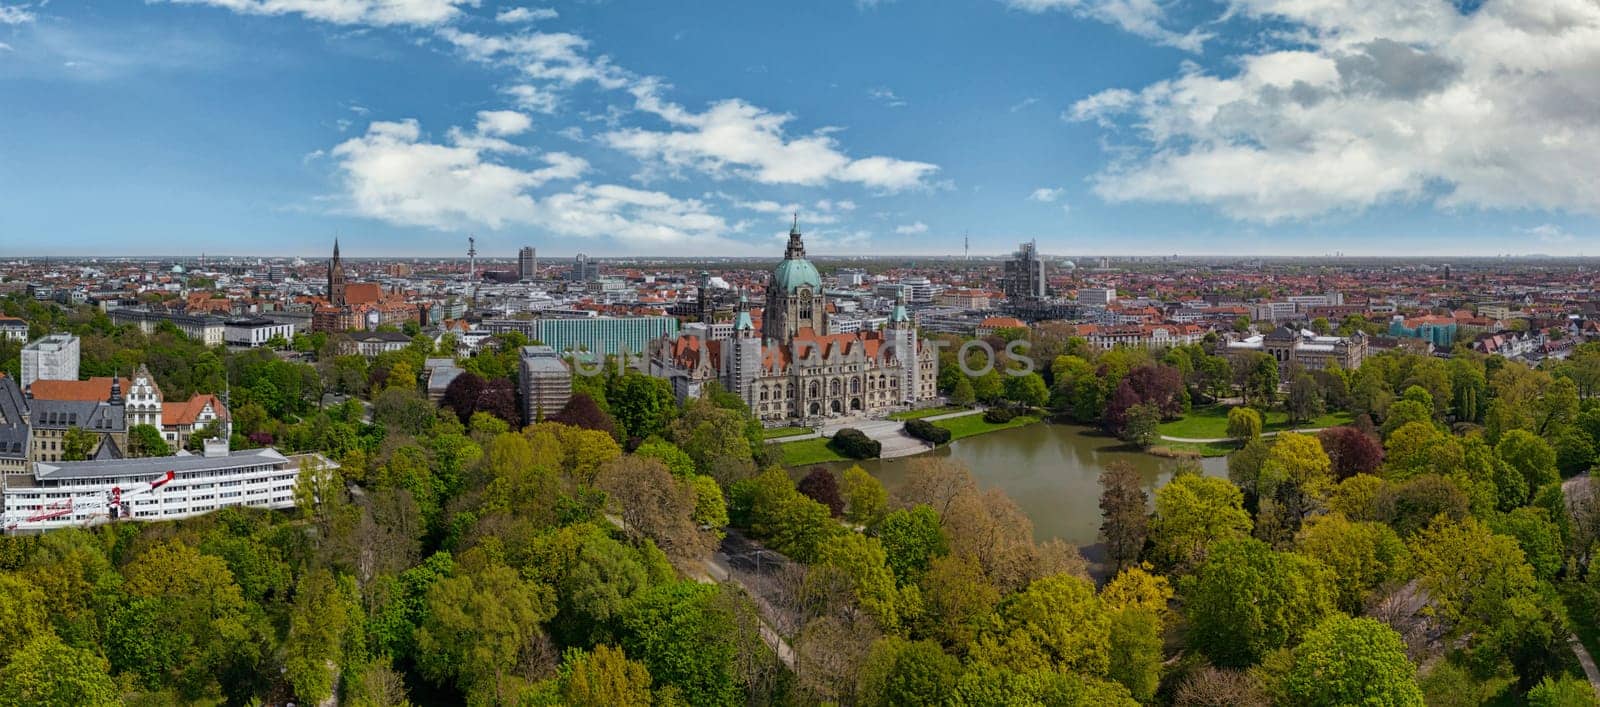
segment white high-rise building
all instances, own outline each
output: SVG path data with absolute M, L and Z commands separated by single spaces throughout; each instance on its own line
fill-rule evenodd
M 36 380 L 66 380 L 75 381 L 79 379 L 80 341 L 75 335 L 63 333 L 59 333 L 46 336 L 27 345 L 21 352 L 21 382 L 24 390 Z
M 1115 288 L 1079 288 L 1078 293 L 1078 301 L 1083 304 L 1100 307 L 1108 307 L 1117 300 L 1117 293 Z

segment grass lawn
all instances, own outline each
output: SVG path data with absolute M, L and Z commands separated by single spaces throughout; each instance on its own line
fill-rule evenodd
M 918 410 L 904 411 L 893 413 L 888 416 L 888 419 L 904 421 L 914 419 L 920 419 L 928 417 L 960 411 L 966 409 L 960 406 L 956 406 L 950 405 Z
M 763 429 L 763 439 L 772 439 L 803 435 L 812 433 L 813 429 L 802 427 L 779 427 L 773 428 Z
M 1029 415 L 1020 415 L 1005 423 L 998 424 L 986 422 L 983 418 L 983 413 L 975 413 L 937 421 L 932 424 L 952 431 L 952 440 L 1000 430 L 1024 426 L 1038 422 L 1040 418 Z
M 828 438 L 814 438 L 800 441 L 779 444 L 782 454 L 782 464 L 787 467 L 794 467 L 846 460 L 846 458 L 836 453 L 828 447 Z
M 1157 428 L 1161 436 L 1194 439 L 1213 439 L 1227 437 L 1226 429 L 1228 408 L 1220 406 L 1207 406 L 1193 409 L 1181 419 L 1163 423 Z M 1343 425 L 1351 422 L 1353 418 L 1348 412 L 1327 413 L 1298 428 L 1312 429 Z M 1263 432 L 1273 432 L 1291 429 L 1286 411 L 1272 410 L 1265 413 Z
M 1187 443 L 1160 441 L 1148 451 L 1153 455 L 1165 457 L 1179 457 L 1194 454 L 1204 457 L 1223 457 L 1237 450 L 1237 446 L 1233 442 L 1215 443 Z

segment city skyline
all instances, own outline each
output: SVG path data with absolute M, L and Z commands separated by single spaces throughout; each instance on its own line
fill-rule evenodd
M 301 2 L 194 0 L 109 7 L 0 0 L 0 90 L 26 108 L 0 114 L 0 189 L 12 197 L 0 212 L 0 257 L 187 254 L 320 257 L 337 233 L 353 257 L 457 257 L 475 233 L 481 252 L 511 259 L 524 244 L 547 256 L 764 256 L 781 247 L 793 211 L 815 255 L 959 255 L 970 232 L 976 255 L 1002 255 L 1028 239 L 1050 254 L 1157 256 L 1412 256 L 1579 255 L 1598 232 L 1600 141 L 1600 89 L 1584 79 L 1600 68 L 1600 8 L 1573 0 L 1414 3 L 1397 14 L 1374 2 L 1323 14 L 1312 5 L 1271 0 L 1170 4 L 1045 0 L 973 0 L 930 7 L 910 2 L 836 2 L 791 9 L 708 2 L 673 8 L 650 3 L 538 4 L 444 0 Z

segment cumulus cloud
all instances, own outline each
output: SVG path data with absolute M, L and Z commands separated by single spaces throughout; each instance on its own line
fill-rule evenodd
M 620 89 L 630 84 L 631 77 L 627 71 L 615 66 L 606 55 L 588 56 L 589 41 L 578 35 L 562 32 L 530 32 L 501 36 L 486 35 L 463 31 L 454 27 L 445 27 L 437 34 L 470 59 L 511 66 L 530 79 L 544 80 L 567 86 L 592 82 L 606 89 Z
M 559 14 L 556 10 L 547 8 L 536 8 L 519 7 L 501 10 L 496 16 L 496 22 L 511 24 L 552 20 L 558 18 Z
M 477 116 L 477 132 L 490 136 L 503 137 L 518 135 L 532 128 L 531 118 L 515 111 L 503 110 L 499 111 L 478 111 Z
M 1129 33 L 1189 52 L 1199 52 L 1211 35 L 1195 29 L 1182 34 L 1164 26 L 1165 13 L 1161 3 L 1156 0 L 1000 0 L 1013 9 L 1036 14 L 1055 11 L 1071 13 L 1075 16 L 1111 24 Z M 1336 0 L 1326 0 L 1331 4 Z
M 176 4 L 203 5 L 224 8 L 241 14 L 270 15 L 298 14 L 310 19 L 338 24 L 433 26 L 445 24 L 457 18 L 461 13 L 460 6 L 476 6 L 479 0 L 164 0 Z
M 766 184 L 822 185 L 831 182 L 850 182 L 885 191 L 897 191 L 926 185 L 924 180 L 939 169 L 935 165 L 880 156 L 853 159 L 840 150 L 837 141 L 824 131 L 790 138 L 783 127 L 794 118 L 790 115 L 773 113 L 736 98 L 716 102 L 699 114 L 659 98 L 660 84 L 646 80 L 632 88 L 638 109 L 657 115 L 677 130 L 626 128 L 601 134 L 602 142 L 644 161 L 647 166 L 673 171 L 689 168 L 720 178 L 735 176 Z
M 1488 0 L 1468 15 L 1444 0 L 1235 0 L 1234 9 L 1244 17 L 1289 25 L 1290 46 L 1264 49 L 1237 59 L 1235 72 L 1221 76 L 1188 64 L 1178 76 L 1132 91 L 1117 88 L 1084 99 L 1067 110 L 1069 120 L 1100 121 L 1132 134 L 1132 144 L 1117 145 L 1118 159 L 1094 178 L 1094 191 L 1106 200 L 1207 204 L 1236 219 L 1269 222 L 1356 211 L 1391 202 L 1428 202 L 1443 208 L 1540 209 L 1600 213 L 1600 90 L 1600 4 L 1589 0 Z
M 899 96 L 891 89 L 884 87 L 878 87 L 869 89 L 868 96 L 874 100 L 879 102 L 889 107 L 904 107 L 908 105 L 908 102 Z
M 30 10 L 28 5 L 0 5 L 0 25 L 20 25 L 34 22 L 36 18 L 35 14 Z
M 911 224 L 899 225 L 895 230 L 896 234 L 907 235 L 920 234 L 928 231 L 928 226 L 924 223 L 919 221 Z
M 1046 188 L 1042 187 L 1034 190 L 1028 197 L 1029 200 L 1044 203 L 1054 203 L 1064 195 L 1065 189 L 1061 188 Z
M 537 191 L 552 182 L 579 179 L 589 166 L 580 158 L 562 153 L 541 154 L 542 167 L 522 168 L 499 159 L 496 152 L 474 145 L 433 143 L 424 137 L 417 121 L 373 122 L 364 135 L 340 143 L 330 153 L 343 180 L 345 207 L 354 214 L 399 225 L 445 229 L 532 226 L 561 237 L 614 238 L 636 246 L 669 246 L 702 252 L 738 252 L 743 246 L 726 240 L 727 224 L 697 199 L 679 199 L 666 193 L 610 184 L 575 183 L 568 189 L 541 194 Z

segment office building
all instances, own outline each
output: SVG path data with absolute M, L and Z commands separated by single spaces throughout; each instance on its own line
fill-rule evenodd
M 559 352 L 580 351 L 606 356 L 615 355 L 625 351 L 634 356 L 642 354 L 651 341 L 678 332 L 679 321 L 673 316 L 616 317 L 596 316 L 583 318 L 565 319 L 545 318 L 538 320 L 538 340 Z
M 21 385 L 25 389 L 38 380 L 65 380 L 74 381 L 79 378 L 80 342 L 76 336 L 64 332 L 46 336 L 25 346 L 21 352 Z
M 225 320 L 223 340 L 227 345 L 253 348 L 263 346 L 275 338 L 281 337 L 285 342 L 291 341 L 295 334 L 295 325 L 288 323 L 282 323 L 262 317 L 245 317 Z
M 1039 255 L 1035 241 L 1021 244 L 1011 259 L 1004 264 L 1002 290 L 1007 298 L 1014 301 L 1036 300 L 1045 298 L 1047 294 L 1046 263 Z
M 537 259 L 535 247 L 525 246 L 520 249 L 518 259 L 518 275 L 521 280 L 527 281 L 536 279 L 537 267 Z
M 162 322 L 169 322 L 190 338 L 201 342 L 207 346 L 215 346 L 223 343 L 226 329 L 225 320 L 217 316 L 141 308 L 119 308 L 109 311 L 110 320 L 116 325 L 133 324 L 146 334 L 154 333 Z
M 522 347 L 519 362 L 519 377 L 523 407 L 523 420 L 530 424 L 547 418 L 561 410 L 572 397 L 572 374 L 556 349 L 550 346 L 533 345 Z
M 1113 287 L 1107 288 L 1079 288 L 1077 300 L 1082 305 L 1098 307 L 1108 307 L 1117 301 L 1117 290 Z
M 593 261 L 585 253 L 580 253 L 575 256 L 572 269 L 569 275 L 569 280 L 575 282 L 592 282 L 600 279 L 600 265 L 598 261 Z
M 310 463 L 329 469 L 337 465 L 318 455 L 286 456 L 271 447 L 229 452 L 226 440 L 209 440 L 202 455 L 185 453 L 172 457 L 36 463 L 31 474 L 0 476 L 3 494 L 4 530 L 8 533 L 90 526 L 112 520 L 171 520 L 199 515 L 224 507 L 287 509 L 295 506 L 294 493 L 302 469 Z

